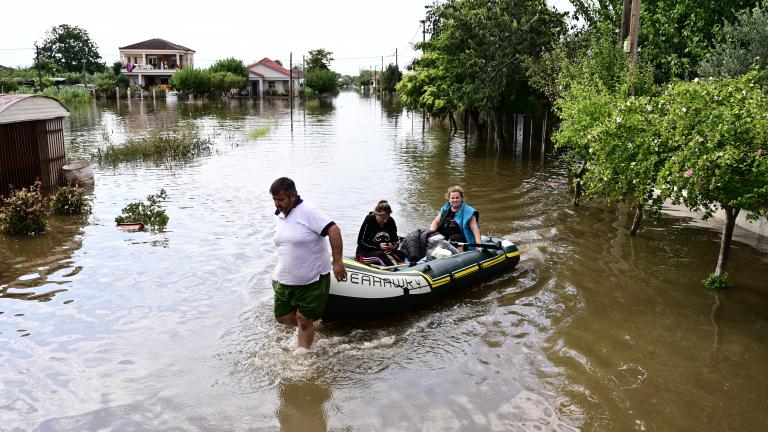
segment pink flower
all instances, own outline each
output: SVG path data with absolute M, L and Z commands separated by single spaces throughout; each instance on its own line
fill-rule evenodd
M 685 177 L 692 177 L 693 173 L 692 169 L 688 168 L 688 169 L 684 174 Z
M 757 151 L 757 155 L 758 157 L 762 157 L 765 152 L 762 148 L 759 148 Z

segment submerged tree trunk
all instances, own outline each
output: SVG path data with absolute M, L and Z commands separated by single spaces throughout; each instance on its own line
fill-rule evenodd
M 502 148 L 505 141 L 504 124 L 504 114 L 501 108 L 497 108 L 494 112 L 495 134 L 495 144 L 497 149 Z
M 451 132 L 451 134 L 455 134 L 458 131 L 457 124 L 456 120 L 454 116 L 453 111 L 449 111 L 448 115 L 449 117 Z
M 582 194 L 583 189 L 582 187 L 581 180 L 585 172 L 586 168 L 586 164 L 584 164 L 575 175 L 574 186 L 574 190 L 573 205 L 578 206 L 580 202 L 580 198 Z
M 735 227 L 736 219 L 740 210 L 741 209 L 735 209 L 725 208 L 724 211 L 726 215 L 726 220 L 724 223 L 721 240 L 721 245 L 715 275 L 721 276 L 726 272 L 729 255 L 733 232 Z
M 639 229 L 643 218 L 643 203 L 637 204 L 634 219 L 630 231 L 630 235 L 635 235 Z

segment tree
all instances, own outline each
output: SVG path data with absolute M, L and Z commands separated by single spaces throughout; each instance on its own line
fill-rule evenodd
M 238 76 L 245 77 L 247 80 L 249 74 L 247 69 L 242 61 L 231 57 L 226 59 L 216 61 L 209 69 L 212 72 L 227 72 Z
M 728 76 L 733 77 L 747 73 L 753 64 L 764 69 L 768 64 L 768 15 L 763 7 L 756 7 L 751 10 L 744 10 L 738 13 L 735 23 L 726 22 L 722 32 L 722 39 L 709 52 L 699 66 L 698 71 L 701 76 L 710 77 Z
M 230 72 L 213 72 L 209 73 L 210 79 L 210 85 L 212 90 L 224 93 L 228 92 L 233 89 L 240 89 L 246 87 L 247 83 L 247 78 Z
M 306 67 L 307 71 L 315 69 L 329 70 L 331 61 L 333 61 L 332 52 L 328 51 L 324 49 L 317 49 L 308 51 L 308 57 L 306 61 Z
M 632 71 L 626 55 L 615 43 L 610 28 L 602 24 L 600 29 L 591 33 L 592 42 L 584 47 L 582 55 L 570 60 L 563 60 L 556 86 L 559 95 L 554 106 L 562 121 L 554 138 L 556 149 L 567 151 L 564 156 L 574 180 L 574 204 L 578 204 L 582 193 L 588 197 L 601 199 L 607 204 L 625 202 L 635 209 L 635 216 L 630 233 L 635 234 L 639 228 L 646 207 L 654 213 L 659 210 L 661 202 L 653 193 L 658 172 L 664 161 L 658 137 L 658 108 L 652 99 L 640 96 L 653 95 L 657 90 L 653 84 L 653 72 L 642 58 Z M 631 87 L 637 96 L 630 96 Z
M 40 56 L 50 60 L 64 70 L 70 72 L 82 72 L 84 67 L 89 73 L 100 72 L 104 70 L 105 66 L 101 61 L 97 46 L 90 38 L 87 31 L 75 26 L 71 26 L 64 24 L 51 28 L 46 34 L 46 39 L 40 47 Z
M 211 73 L 203 70 L 185 67 L 176 72 L 171 78 L 171 82 L 174 88 L 178 89 L 178 90 L 190 92 L 197 95 L 203 95 L 212 92 Z
M 423 52 L 422 58 L 416 59 L 409 68 L 413 73 L 404 77 L 402 89 L 409 92 L 400 99 L 410 101 L 410 106 L 421 104 L 434 108 L 433 115 L 445 110 L 454 127 L 453 111 L 462 109 L 478 122 L 491 121 L 497 133 L 497 144 L 503 142 L 504 112 L 513 109 L 518 109 L 537 97 L 528 82 L 529 78 L 524 65 L 526 58 L 537 58 L 554 47 L 565 30 L 564 14 L 555 12 L 542 0 L 447 0 L 428 9 L 426 22 L 431 34 L 430 40 L 417 45 Z
M 325 69 L 307 69 L 305 76 L 305 85 L 320 94 L 325 93 L 333 93 L 337 91 L 338 87 L 338 78 L 335 72 Z
M 675 203 L 682 203 L 690 209 L 703 211 L 705 219 L 711 217 L 718 208 L 725 212 L 720 251 L 714 276 L 723 277 L 726 273 L 732 236 L 736 218 L 742 209 L 749 211 L 748 219 L 768 214 L 764 207 L 768 201 L 768 158 L 766 146 L 768 139 L 768 99 L 765 73 L 753 71 L 736 78 L 713 79 L 676 84 L 661 97 L 667 112 L 664 118 L 661 136 L 674 152 L 659 173 L 659 185 L 663 194 Z
M 394 92 L 396 88 L 396 84 L 402 79 L 402 74 L 397 66 L 393 64 L 389 64 L 382 74 L 381 81 L 380 85 L 382 90 L 390 92 Z

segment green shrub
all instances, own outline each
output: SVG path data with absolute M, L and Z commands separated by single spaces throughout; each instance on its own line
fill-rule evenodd
M 196 157 L 209 152 L 211 147 L 211 140 L 207 138 L 201 138 L 193 132 L 183 131 L 176 135 L 156 133 L 150 136 L 136 139 L 130 139 L 121 145 L 108 145 L 102 152 L 100 148 L 94 156 L 99 163 L 116 164 L 122 162 L 130 162 L 139 160 L 160 162 L 165 161 L 189 161 Z
M 57 91 L 56 87 L 46 87 L 42 93 L 43 95 L 55 98 L 59 100 L 66 105 L 72 105 L 80 103 L 89 103 L 91 100 L 91 91 L 84 88 L 63 88 Z
M 313 89 L 312 88 L 307 86 L 302 86 L 299 92 L 299 96 L 306 99 L 312 99 L 318 97 L 318 93 Z
M 730 287 L 731 285 L 728 279 L 728 274 L 724 273 L 719 276 L 714 273 L 710 273 L 702 282 L 706 288 L 715 290 L 726 289 Z
M 139 201 L 131 203 L 122 209 L 121 215 L 115 218 L 116 224 L 127 223 L 142 223 L 147 226 L 152 230 L 157 230 L 162 229 L 167 225 L 169 218 L 161 205 L 161 201 L 167 200 L 167 192 L 162 188 L 157 195 L 147 195 L 147 203 Z
M 45 220 L 49 210 L 48 201 L 43 195 L 41 191 L 41 183 L 38 179 L 34 185 L 28 188 L 23 188 L 19 190 L 12 190 L 9 197 L 2 200 L 2 207 L 0 207 L 0 231 L 7 234 L 16 235 L 31 235 L 43 233 L 48 229 Z
M 92 207 L 90 200 L 86 195 L 84 189 L 78 185 L 73 186 L 65 186 L 59 189 L 51 200 L 51 208 L 55 214 L 64 215 L 87 215 L 91 213 Z
M 338 82 L 336 74 L 330 70 L 320 69 L 313 69 L 306 71 L 306 78 L 305 85 L 311 88 L 318 93 L 336 93 L 338 86 Z

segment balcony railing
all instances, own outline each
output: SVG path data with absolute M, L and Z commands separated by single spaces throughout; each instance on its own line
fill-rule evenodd
M 179 66 L 173 67 L 169 65 L 163 65 L 141 64 L 127 64 L 120 70 L 124 73 L 140 72 L 155 71 L 166 71 L 173 72 L 179 69 Z

